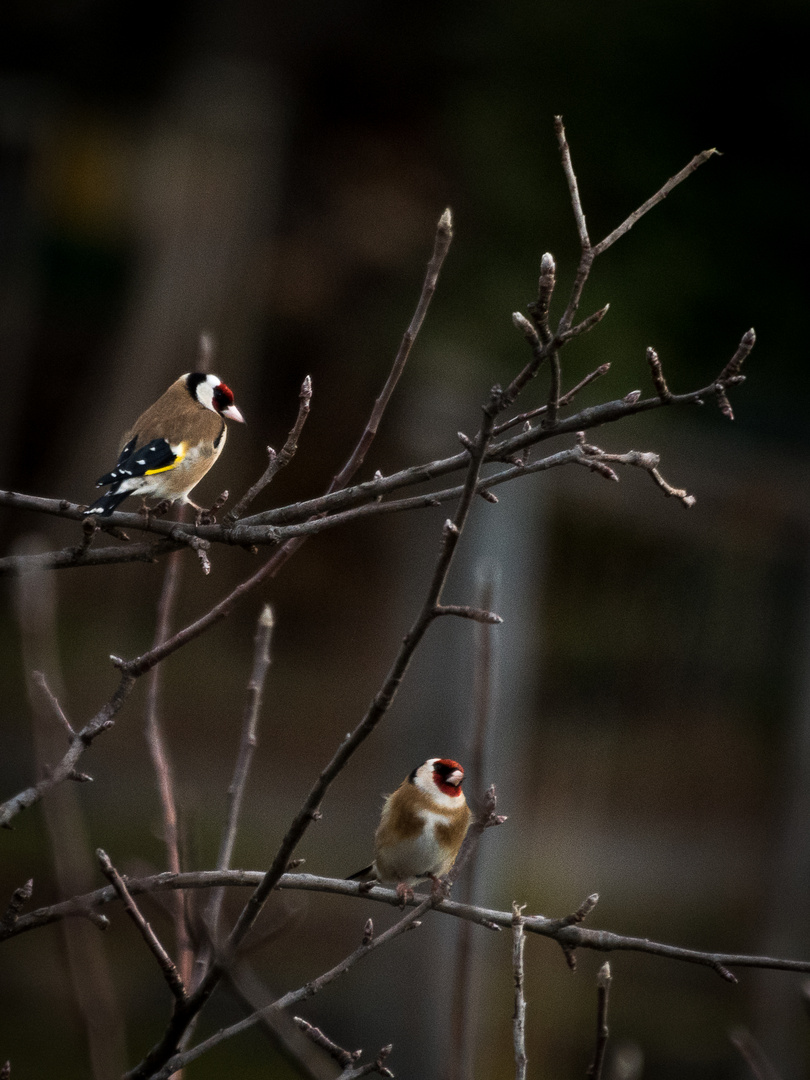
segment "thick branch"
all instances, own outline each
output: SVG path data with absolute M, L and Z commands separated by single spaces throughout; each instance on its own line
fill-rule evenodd
M 630 951 L 710 967 L 728 981 L 729 968 L 748 968 L 810 972 L 810 961 L 757 955 L 708 952 L 671 945 L 651 940 L 583 927 L 574 915 L 553 919 L 535 915 L 525 917 L 525 931 L 555 940 L 569 949 L 582 948 L 605 952 Z M 170 889 L 212 888 L 222 886 L 255 888 L 265 877 L 265 872 L 240 870 L 220 871 L 209 870 L 175 874 L 165 873 L 128 881 L 127 886 L 133 896 Z M 53 923 L 67 917 L 84 916 L 117 899 L 114 889 L 110 886 L 19 916 L 11 928 L 0 923 L 0 941 Z M 365 899 L 395 907 L 401 906 L 402 899 L 395 890 L 376 885 L 369 889 L 362 883 L 307 874 L 283 874 L 277 884 L 278 889 L 336 894 L 351 898 Z M 446 898 L 436 902 L 435 910 L 451 916 L 468 920 L 491 930 L 512 929 L 512 912 L 459 903 Z M 427 898 L 417 892 L 411 904 L 422 904 Z

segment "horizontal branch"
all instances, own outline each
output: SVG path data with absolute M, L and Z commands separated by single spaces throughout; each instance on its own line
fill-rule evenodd
M 459 495 L 461 486 L 430 493 L 396 503 L 380 502 L 386 495 L 466 468 L 470 460 L 467 451 L 415 466 L 338 491 L 241 519 L 235 526 L 182 524 L 118 511 L 109 517 L 118 526 L 163 534 L 163 539 L 155 543 L 130 544 L 99 549 L 87 548 L 77 555 L 77 548 L 31 556 L 0 557 L 0 575 L 45 569 L 135 561 L 153 561 L 164 553 L 189 545 L 194 537 L 207 541 L 250 548 L 262 545 L 278 545 L 292 538 L 311 535 L 353 521 L 357 516 L 345 512 L 362 506 L 371 514 L 392 512 L 439 504 Z M 558 422 L 553 430 L 535 426 L 490 446 L 483 462 L 505 461 L 550 438 L 570 434 L 621 421 L 627 417 L 664 406 L 698 404 L 717 394 L 720 379 L 698 390 L 682 394 L 672 394 L 664 401 L 660 395 L 633 401 L 619 399 L 592 406 Z M 0 490 L 0 504 L 80 520 L 83 507 L 62 500 L 48 499 Z M 543 462 L 515 469 L 485 481 L 483 488 L 561 463 L 554 455 Z M 745 378 L 739 374 L 728 378 L 728 385 L 737 385 Z
M 525 931 L 553 939 L 568 949 L 584 948 L 599 951 L 632 951 L 707 966 L 716 970 L 734 968 L 759 968 L 810 973 L 810 961 L 770 957 L 758 955 L 709 952 L 669 945 L 648 939 L 586 928 L 567 917 L 553 919 L 538 915 L 525 917 Z M 132 896 L 166 890 L 223 887 L 256 887 L 266 875 L 261 871 L 232 870 L 228 871 L 200 871 L 177 874 L 167 873 L 127 880 L 128 889 Z M 83 916 L 116 900 L 118 896 L 111 885 L 90 893 L 19 916 L 11 927 L 0 925 L 0 940 L 39 928 L 72 916 Z M 401 906 L 402 899 L 395 890 L 376 885 L 364 892 L 366 883 L 306 874 L 287 873 L 278 880 L 277 888 L 284 890 L 320 892 L 365 899 L 395 907 Z M 491 930 L 512 929 L 513 912 L 460 903 L 447 899 L 435 903 L 435 911 L 473 922 Z M 411 904 L 420 905 L 427 897 L 416 892 Z

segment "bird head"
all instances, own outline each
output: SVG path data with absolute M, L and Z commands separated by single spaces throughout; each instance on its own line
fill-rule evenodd
M 190 393 L 200 405 L 217 413 L 224 417 L 241 423 L 245 422 L 243 416 L 234 403 L 234 396 L 230 388 L 215 375 L 195 372 L 186 376 L 186 385 Z
M 452 759 L 438 758 L 430 758 L 411 774 L 410 780 L 425 792 L 432 793 L 437 789 L 447 796 L 457 798 L 462 796 L 461 785 L 464 778 L 464 770 L 462 766 Z

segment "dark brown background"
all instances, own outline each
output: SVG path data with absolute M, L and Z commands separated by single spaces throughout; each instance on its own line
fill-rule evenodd
M 608 359 L 612 373 L 582 396 L 585 404 L 649 386 L 643 349 L 654 344 L 676 391 L 709 383 L 751 324 L 759 336 L 731 426 L 714 410 L 655 414 L 597 435 L 605 449 L 660 449 L 664 475 L 698 497 L 689 513 L 635 473 L 616 486 L 580 472 L 528 479 L 476 513 L 448 598 L 471 601 L 481 571 L 497 575 L 499 692 L 488 768 L 510 822 L 485 842 L 480 901 L 503 909 L 515 898 L 548 915 L 569 912 L 592 890 L 603 895 L 592 925 L 703 948 L 809 956 L 807 836 L 807 365 L 806 5 L 683 2 L 543 5 L 523 2 L 385 5 L 317 0 L 304 6 L 167 1 L 158 19 L 136 3 L 6 1 L 0 15 L 0 356 L 4 421 L 0 428 L 1 486 L 89 502 L 128 422 L 194 360 L 201 328 L 217 335 L 216 371 L 231 385 L 247 418 L 199 496 L 242 491 L 262 470 L 267 442 L 281 446 L 304 374 L 314 377 L 313 413 L 297 458 L 264 501 L 275 504 L 320 492 L 351 449 L 414 307 L 438 214 L 451 204 L 457 233 L 433 308 L 366 470 L 389 469 L 456 449 L 455 431 L 472 431 L 487 388 L 526 360 L 509 316 L 532 299 L 542 251 L 555 253 L 562 288 L 571 283 L 577 244 L 551 120 L 564 113 L 592 238 L 600 238 L 701 149 L 723 150 L 598 263 L 583 310 L 612 303 L 605 323 L 566 355 L 566 385 Z M 209 866 L 215 858 L 260 602 L 272 601 L 277 617 L 273 665 L 237 864 L 263 868 L 317 770 L 375 693 L 426 584 L 446 510 L 328 534 L 308 544 L 275 583 L 165 667 L 165 717 L 178 774 L 189 867 Z M 797 976 L 744 974 L 734 989 L 706 970 L 624 955 L 613 958 L 612 1043 L 641 1046 L 650 1078 L 742 1076 L 727 1030 L 742 1023 L 757 1032 L 786 1078 L 802 1076 L 808 1041 Z M 433 629 L 389 718 L 336 785 L 301 850 L 311 871 L 342 875 L 367 862 L 381 795 L 428 755 L 463 756 L 471 720 L 472 629 L 444 624 Z M 304 1014 L 347 1047 L 393 1044 L 397 1076 L 445 1076 L 453 929 L 435 918 L 313 1002 Z M 45 665 L 76 723 L 90 717 L 116 685 L 108 654 L 136 655 L 151 641 L 161 568 L 138 566 L 57 574 L 58 652 Z M 0 1061 L 11 1058 L 14 1076 L 88 1076 L 83 1030 L 72 1001 L 61 934 L 55 928 L 4 945 L 0 983 Z M 157 802 L 141 733 L 142 687 L 86 761 L 96 781 L 77 790 L 90 847 L 103 846 L 123 871 L 162 866 Z M 533 939 L 528 944 L 530 1061 L 535 1077 L 582 1077 L 593 1045 L 595 955 L 570 975 L 556 946 Z M 256 958 L 266 984 L 280 992 L 317 974 L 358 942 L 367 911 L 337 898 L 308 897 L 293 927 Z M 169 1005 L 164 985 L 120 913 L 106 939 L 133 1062 L 157 1036 Z M 12 589 L 3 591 L 0 771 L 3 797 L 31 781 L 33 748 Z M 478 934 L 478 1076 L 511 1076 L 509 940 Z M 0 838 L 0 899 L 32 875 L 38 904 L 56 896 L 40 808 Z M 179 617 L 203 612 L 254 565 L 244 552 L 216 552 L 208 580 L 188 560 Z M 266 1075 L 271 1052 L 256 1032 L 201 1060 L 191 1076 Z M 75 542 L 75 526 L 4 511 L 0 519 L 4 554 L 35 530 L 49 546 Z M 207 1021 L 213 1028 L 240 1015 L 223 997 Z

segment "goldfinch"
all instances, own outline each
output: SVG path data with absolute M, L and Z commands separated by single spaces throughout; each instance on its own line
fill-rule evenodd
M 375 837 L 375 860 L 370 866 L 353 874 L 350 878 L 397 883 L 397 893 L 404 899 L 412 894 L 411 886 L 429 877 L 435 881 L 450 870 L 457 856 L 471 821 L 471 814 L 461 787 L 465 771 L 456 761 L 444 758 L 431 758 L 414 770 L 392 794 L 386 797 Z
M 187 496 L 214 464 L 222 451 L 227 437 L 225 417 L 244 424 L 244 418 L 234 404 L 234 394 L 216 375 L 192 372 L 178 378 L 159 399 L 143 413 L 125 435 L 116 467 L 97 480 L 97 487 L 110 486 L 110 490 L 87 509 L 88 514 L 109 515 L 129 495 L 187 503 L 200 510 Z

